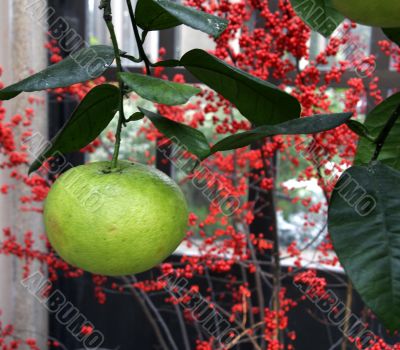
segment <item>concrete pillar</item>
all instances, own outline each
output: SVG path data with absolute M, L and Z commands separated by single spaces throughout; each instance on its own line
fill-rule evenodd
M 47 63 L 47 53 L 44 45 L 47 39 L 46 34 L 46 17 L 37 15 L 46 9 L 46 1 L 34 1 L 36 11 L 40 8 L 40 12 L 33 13 L 29 9 L 30 0 L 2 0 L 0 4 L 0 27 L 1 37 L 0 64 L 5 69 L 5 74 L 1 79 L 7 85 L 23 78 L 46 67 Z M 6 257 L 0 257 L 0 308 L 4 310 L 4 317 L 5 321 L 14 325 L 17 337 L 26 338 L 31 337 L 37 339 L 39 348 L 47 349 L 47 313 L 43 306 L 21 285 L 23 261 L 11 256 Z M 26 231 L 33 231 L 36 242 L 36 248 L 45 250 L 44 244 L 37 238 L 44 232 L 41 213 L 24 213 L 19 210 L 20 205 L 19 198 L 27 193 L 27 188 L 20 183 L 16 183 L 16 189 L 7 196 L 0 196 L 1 222 L 1 228 L 9 226 L 21 241 Z M 31 107 L 28 103 L 28 96 L 33 95 L 45 99 L 45 93 L 23 93 L 13 100 L 5 102 L 8 118 L 16 114 L 24 114 L 27 107 Z M 47 103 L 42 106 L 35 106 L 35 117 L 32 127 L 33 131 L 39 132 L 47 138 Z M 11 183 L 7 174 L 1 173 L 1 183 Z M 38 271 L 39 265 L 33 264 L 32 271 Z M 25 166 L 20 168 L 20 172 L 27 172 L 27 167 Z
M 0 47 L 2 48 L 0 51 L 0 65 L 3 69 L 3 74 L 0 78 L 4 83 L 11 81 L 11 76 L 10 61 L 11 55 L 6 48 L 10 48 L 11 41 L 9 24 L 11 21 L 9 17 L 10 7 L 11 1 L 7 0 L 0 2 Z M 0 255 L 0 308 L 3 313 L 2 319 L 9 320 L 11 315 L 12 307 L 10 307 L 12 299 L 12 289 L 8 286 L 12 285 L 12 272 L 13 268 L 12 263 L 12 259 Z M 7 226 L 7 219 L 9 215 L 8 205 L 7 204 L 8 199 L 1 195 L 0 200 L 0 228 Z M 8 177 L 2 170 L 0 173 L 0 183 L 3 184 L 8 182 Z

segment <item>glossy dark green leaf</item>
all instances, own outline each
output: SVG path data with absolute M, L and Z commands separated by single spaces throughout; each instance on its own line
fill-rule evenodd
M 337 127 L 345 123 L 352 115 L 352 113 L 342 113 L 340 114 L 318 115 L 309 117 L 305 117 L 275 125 L 269 125 L 261 126 L 246 132 L 234 134 L 223 139 L 217 143 L 211 148 L 211 152 L 215 153 L 219 151 L 223 151 L 235 149 L 247 146 L 256 141 L 268 137 L 278 135 L 310 134 L 326 131 Z
M 153 102 L 168 105 L 180 105 L 185 103 L 193 96 L 200 92 L 202 90 L 189 85 L 172 82 L 165 80 L 141 74 L 131 73 L 120 73 L 119 75 L 126 85 L 133 91 L 143 98 Z
M 150 31 L 155 30 L 161 30 L 171 28 L 178 26 L 182 24 L 182 22 L 154 2 L 155 1 L 148 0 L 138 0 L 135 11 L 135 16 L 138 26 L 144 30 Z
M 23 92 L 30 92 L 69 86 L 78 83 L 87 81 L 98 77 L 104 73 L 112 63 L 114 59 L 114 51 L 112 47 L 103 45 L 99 45 L 80 50 L 61 61 L 55 64 L 50 66 L 44 70 L 29 77 L 15 84 L 11 85 L 0 91 L 0 100 L 7 100 L 12 98 Z
M 307 0 L 290 0 L 294 10 L 299 17 L 313 30 L 318 32 L 326 37 L 330 36 L 340 24 L 344 21 L 345 17 L 336 10 L 331 4 L 331 0 L 315 0 L 311 1 Z
M 171 59 L 170 60 L 166 60 L 157 62 L 151 65 L 154 67 L 176 67 L 181 66 L 181 64 L 179 60 Z
M 278 88 L 272 84 L 257 78 L 232 66 L 200 49 L 194 49 L 185 54 L 181 59 L 181 63 L 198 79 L 219 93 L 235 105 L 242 114 L 255 125 L 275 124 L 300 117 L 301 106 L 296 98 Z
M 127 122 L 137 121 L 142 119 L 144 118 L 144 114 L 140 112 L 136 112 L 132 114 L 127 120 Z
M 382 29 L 384 33 L 389 39 L 395 43 L 400 46 L 400 28 L 384 28 Z
M 374 138 L 373 137 L 369 132 L 368 128 L 363 124 L 358 121 L 354 120 L 349 120 L 346 124 L 352 131 L 361 137 L 365 138 L 371 142 L 374 142 Z
M 400 217 L 399 213 L 400 201 L 400 172 L 379 162 L 375 162 L 369 166 L 356 166 L 351 168 L 344 173 L 336 185 L 331 198 L 328 217 L 328 228 L 338 257 L 355 288 L 369 308 L 374 312 L 387 328 L 392 331 L 400 329 Z
M 210 147 L 204 134 L 198 130 L 181 123 L 179 123 L 165 117 L 142 108 L 138 108 L 147 117 L 148 117 L 157 129 L 173 142 L 184 146 L 186 150 L 195 155 L 201 160 L 207 158 L 210 154 Z
M 372 110 L 367 116 L 364 124 L 368 131 L 375 140 L 380 133 L 389 118 L 400 104 L 400 93 L 395 93 Z M 388 136 L 377 160 L 379 160 L 388 165 L 400 170 L 400 119 L 398 119 Z M 371 160 L 376 148 L 375 144 L 366 139 L 360 139 L 355 160 L 355 165 L 366 164 Z
M 228 25 L 228 21 L 226 20 L 195 9 L 191 7 L 185 6 L 170 0 L 139 0 L 136 7 L 136 19 L 137 23 L 142 29 L 150 31 L 153 30 L 160 30 L 174 27 L 181 24 L 184 24 L 198 30 L 218 38 Z
M 39 155 L 30 167 L 29 172 L 30 173 L 38 169 L 47 158 L 79 150 L 86 146 L 96 138 L 106 127 L 114 117 L 119 105 L 119 89 L 113 85 L 105 84 L 94 88 L 88 93 L 75 110 L 69 120 L 51 141 L 51 145 Z

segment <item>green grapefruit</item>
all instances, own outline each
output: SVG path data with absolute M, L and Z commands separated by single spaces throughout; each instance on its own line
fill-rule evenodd
M 393 28 L 400 27 L 400 0 L 331 0 L 334 7 L 345 16 L 356 22 L 372 26 L 375 26 L 385 28 Z
M 51 189 L 46 200 L 44 210 L 44 220 L 47 233 L 51 245 L 60 256 L 71 265 L 96 274 L 115 276 L 139 273 L 149 269 L 160 263 L 175 250 L 184 237 L 188 216 L 186 201 L 181 191 L 174 181 L 158 170 L 141 164 L 119 161 L 117 168 L 111 170 L 110 162 L 97 162 L 72 168 L 57 179 Z

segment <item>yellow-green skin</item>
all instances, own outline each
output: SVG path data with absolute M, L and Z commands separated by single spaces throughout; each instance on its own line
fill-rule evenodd
M 52 186 L 45 203 L 44 220 L 49 241 L 57 253 L 71 265 L 96 274 L 114 276 L 134 274 L 150 269 L 160 263 L 175 250 L 184 237 L 188 218 L 187 204 L 181 191 L 174 181 L 158 170 L 141 164 L 120 161 L 117 168 L 110 171 L 110 162 L 98 162 L 76 167 L 63 174 Z
M 358 23 L 385 28 L 393 28 L 400 27 L 400 0 L 331 0 L 334 7 L 345 16 Z

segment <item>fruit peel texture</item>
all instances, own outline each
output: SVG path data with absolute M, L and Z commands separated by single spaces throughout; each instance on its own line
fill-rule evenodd
M 352 20 L 356 22 L 372 26 L 387 28 L 395 28 L 400 27 L 400 0 L 331 0 L 333 6 L 341 13 Z
M 162 172 L 144 165 L 120 161 L 117 168 L 108 173 L 110 166 L 110 162 L 98 162 L 76 167 L 63 174 L 54 184 L 45 202 L 44 217 L 47 234 L 50 242 L 53 247 L 63 259 L 72 265 L 96 274 L 115 276 L 139 273 L 149 269 L 160 263 L 172 253 L 183 239 L 187 225 L 188 211 L 184 196 L 175 182 Z

